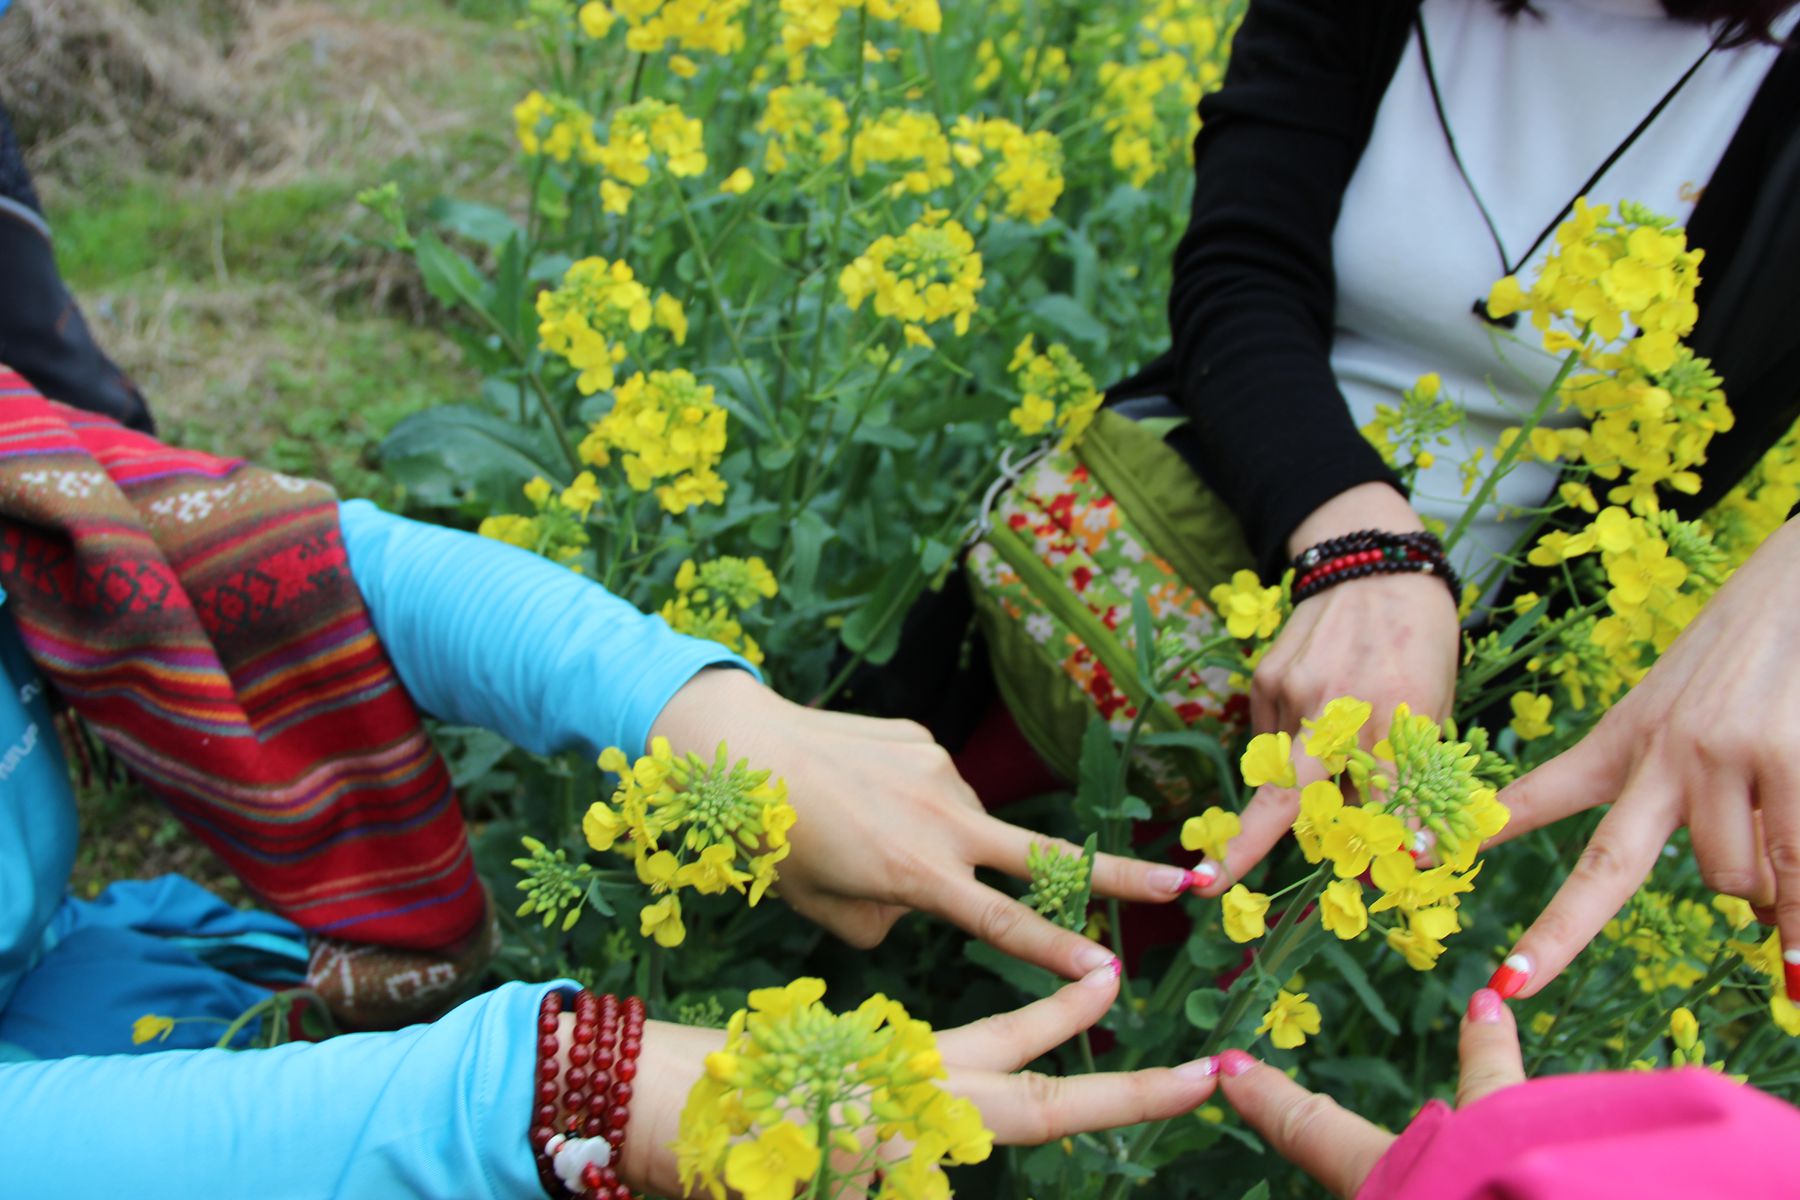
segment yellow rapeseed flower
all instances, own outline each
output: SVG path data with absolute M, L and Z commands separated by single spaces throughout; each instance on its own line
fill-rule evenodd
M 1231 941 L 1241 944 L 1256 940 L 1266 933 L 1265 916 L 1271 902 L 1267 895 L 1251 892 L 1243 884 L 1236 884 L 1221 897 L 1224 930 Z
M 1324 928 L 1343 940 L 1351 940 L 1361 935 L 1368 927 L 1368 912 L 1364 903 L 1361 882 L 1341 879 L 1328 884 L 1319 902 L 1322 923 Z
M 1241 821 L 1238 814 L 1216 807 L 1210 807 L 1197 817 L 1189 818 L 1184 822 L 1180 832 L 1180 842 L 1185 850 L 1200 851 L 1213 860 L 1222 861 L 1226 858 L 1230 841 L 1241 833 Z
M 1292 738 L 1286 731 L 1258 735 L 1253 739 L 1241 758 L 1240 767 L 1244 783 L 1252 789 L 1270 786 L 1281 788 L 1293 788 L 1298 781 L 1292 757 Z
M 1268 1032 L 1272 1044 L 1280 1049 L 1294 1049 L 1305 1043 L 1308 1036 L 1319 1034 L 1321 1027 L 1320 1011 L 1310 1000 L 1306 992 L 1294 993 L 1282 990 L 1268 1009 L 1256 1031 L 1259 1035 Z

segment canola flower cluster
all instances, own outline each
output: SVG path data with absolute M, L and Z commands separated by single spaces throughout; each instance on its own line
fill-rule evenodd
M 535 477 L 522 487 L 523 494 L 536 510 L 535 515 L 497 514 L 484 518 L 476 531 L 482 536 L 516 546 L 570 567 L 579 573 L 582 569 L 578 560 L 590 543 L 586 524 L 592 509 L 603 497 L 595 477 L 591 472 L 583 471 L 566 487 L 558 491 L 543 477 Z
M 1293 832 L 1308 863 L 1329 864 L 1331 877 L 1319 894 L 1317 911 L 1323 928 L 1344 941 L 1361 937 L 1387 911 L 1396 914 L 1385 931 L 1386 943 L 1417 971 L 1432 970 L 1444 950 L 1444 939 L 1460 930 L 1459 897 L 1472 891 L 1480 869 L 1475 860 L 1481 843 L 1503 829 L 1508 815 L 1488 777 L 1482 743 L 1457 740 L 1440 723 L 1397 706 L 1388 735 L 1365 752 L 1358 738 L 1373 711 L 1371 704 L 1342 696 L 1326 705 L 1319 718 L 1303 721 L 1302 751 L 1332 777 L 1305 786 Z M 1239 763 L 1246 786 L 1296 787 L 1298 778 L 1292 735 L 1277 733 L 1254 737 Z M 1264 937 L 1272 898 L 1237 883 L 1221 897 L 1224 932 L 1233 942 L 1248 943 Z M 1318 1012 L 1303 993 L 1283 992 L 1265 1017 L 1262 1029 L 1282 1048 L 1293 1048 L 1318 1031 Z M 1214 807 L 1184 822 L 1180 836 L 1182 846 L 1221 862 L 1242 826 L 1237 814 Z M 1339 780 L 1346 776 L 1365 799 L 1362 804 L 1348 804 Z M 1369 903 L 1361 878 L 1367 872 L 1380 895 Z M 1428 847 L 1440 862 L 1424 868 L 1418 862 Z
M 942 12 L 938 0 L 779 0 L 779 11 L 781 16 L 780 43 L 789 60 L 789 75 L 797 77 L 804 72 L 806 55 L 810 51 L 827 49 L 836 41 L 840 24 L 846 12 L 864 9 L 870 18 L 897 23 L 903 28 L 926 34 L 936 34 L 942 29 Z
M 1085 853 L 1067 851 L 1052 843 L 1035 842 L 1027 849 L 1027 867 L 1031 883 L 1023 900 L 1027 906 L 1062 927 L 1073 930 L 1084 928 L 1087 923 L 1086 901 L 1090 893 L 1091 861 Z
M 686 115 L 678 106 L 659 99 L 647 98 L 621 108 L 611 119 L 607 142 L 601 147 L 598 161 L 605 175 L 599 187 L 604 211 L 621 215 L 627 212 L 636 191 L 651 181 L 653 164 L 659 163 L 676 179 L 703 175 L 708 165 L 701 120 Z
M 686 888 L 705 896 L 735 891 L 754 907 L 777 880 L 777 866 L 792 850 L 787 836 L 798 818 L 788 801 L 785 782 L 740 760 L 731 762 L 728 746 L 722 741 L 711 764 L 694 754 L 675 755 L 665 737 L 654 739 L 649 753 L 633 761 L 617 748 L 608 747 L 599 758 L 601 768 L 618 775 L 620 782 L 610 801 L 592 803 L 581 821 L 588 845 L 597 852 L 613 852 L 632 858 L 638 878 L 658 899 L 640 909 L 640 935 L 666 947 L 679 946 L 687 936 L 678 892 Z
M 1124 57 L 1107 59 L 1100 68 L 1102 126 L 1111 137 L 1111 163 L 1140 189 L 1162 174 L 1192 163 L 1192 143 L 1199 128 L 1198 105 L 1203 96 L 1221 86 L 1235 21 L 1221 22 L 1217 5 L 1191 0 L 1156 0 L 1141 19 Z
M 1079 441 L 1099 410 L 1103 396 L 1084 367 L 1065 344 L 1054 343 L 1038 351 L 1034 335 L 1027 335 L 1016 347 L 1009 368 L 1021 398 L 1008 415 L 1010 422 L 1026 437 L 1035 437 L 1054 431 L 1059 435 L 1057 450 L 1065 450 Z
M 941 210 L 929 210 L 900 235 L 881 235 L 841 272 L 838 286 L 851 310 L 858 310 L 869 300 L 877 316 L 900 321 L 907 344 L 929 348 L 935 344 L 924 327 L 948 320 L 957 336 L 967 333 L 977 306 L 975 295 L 984 285 L 982 259 L 967 228 Z
M 739 616 L 778 594 L 777 579 L 760 557 L 742 558 L 723 556 L 697 566 L 692 559 L 685 561 L 675 576 L 675 595 L 663 604 L 659 614 L 676 632 L 717 642 L 757 665 L 764 663 L 764 655 L 756 640 L 744 630 Z
M 764 151 L 766 170 L 776 174 L 789 171 L 810 172 L 839 162 L 846 152 L 850 118 L 845 104 L 816 84 L 803 82 L 771 89 L 756 129 L 769 136 Z
M 727 443 L 727 415 L 710 385 L 702 385 L 689 371 L 679 369 L 635 374 L 615 388 L 613 408 L 593 424 L 577 450 L 583 460 L 597 467 L 608 467 L 617 453 L 629 486 L 636 492 L 654 491 L 663 509 L 672 514 L 723 501 L 727 483 L 716 471 Z
M 1064 187 L 1062 145 L 1055 134 L 1045 129 L 1028 132 L 1011 121 L 998 118 L 978 119 L 960 116 L 952 129 L 953 152 L 959 165 L 970 171 L 987 165 L 993 176 L 989 189 L 990 202 L 999 207 L 1006 215 L 1036 226 L 1048 221 Z
M 1436 460 L 1432 446 L 1448 446 L 1452 441 L 1447 435 L 1462 424 L 1463 418 L 1459 404 L 1443 393 L 1441 376 L 1432 373 L 1421 377 L 1413 386 L 1405 391 L 1398 405 L 1377 404 L 1375 417 L 1361 429 L 1362 434 L 1378 451 L 1387 465 L 1402 473 L 1403 480 L 1410 482 L 1418 471 L 1431 469 Z M 1483 452 L 1469 457 L 1463 481 L 1465 495 L 1472 491 Z
M 876 994 L 849 1013 L 835 1014 L 823 1005 L 824 982 L 804 977 L 784 987 L 754 990 L 727 1026 L 725 1047 L 707 1056 L 705 1075 L 691 1088 L 673 1147 L 684 1193 L 724 1200 L 728 1189 L 747 1200 L 787 1200 L 816 1181 L 846 1179 L 870 1170 L 880 1144 L 897 1140 L 909 1148 L 904 1157 L 881 1164 L 881 1184 L 874 1200 L 945 1200 L 950 1194 L 944 1166 L 980 1163 L 991 1154 L 993 1140 L 974 1104 L 951 1095 L 937 1082 L 947 1077 L 932 1029 L 897 1002 Z M 836 1196 L 838 1190 L 819 1187 L 807 1194 Z M 833 1169 L 834 1154 L 851 1169 Z
M 594 118 L 578 103 L 564 96 L 544 93 L 534 89 L 513 108 L 515 131 L 523 153 L 530 157 L 544 156 L 560 163 L 576 161 L 585 166 L 593 166 L 601 161 L 602 149 L 594 134 Z
M 685 343 L 688 327 L 685 311 L 679 300 L 665 292 L 653 294 L 635 275 L 628 263 L 589 256 L 570 265 L 557 287 L 539 293 L 536 300 L 540 346 L 563 359 L 576 374 L 576 385 L 584 396 L 614 387 L 617 366 L 634 353 L 634 344 L 654 329 L 662 331 L 678 345 Z
M 1586 468 L 1596 479 L 1613 482 L 1605 498 L 1646 517 L 1660 511 L 1659 487 L 1691 495 L 1700 489 L 1699 466 L 1713 437 L 1734 424 L 1717 375 L 1681 341 L 1699 320 L 1695 298 L 1702 252 L 1688 247 L 1684 231 L 1638 205 L 1622 204 L 1616 218 L 1608 205 L 1591 205 L 1583 198 L 1558 231 L 1556 246 L 1527 291 L 1513 275 L 1497 282 L 1487 305 L 1496 318 L 1526 311 L 1551 355 L 1573 355 L 1581 366 L 1565 380 L 1559 399 L 1586 418 L 1586 426 L 1530 431 L 1530 453 L 1548 461 L 1566 461 Z

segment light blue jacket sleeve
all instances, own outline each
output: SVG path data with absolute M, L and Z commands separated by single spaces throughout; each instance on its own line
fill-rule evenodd
M 0 1066 L 0 1195 L 101 1200 L 125 1194 L 144 1200 L 191 1200 L 195 1197 L 257 1196 L 260 1200 L 521 1200 L 542 1195 L 527 1138 L 534 1084 L 537 1005 L 548 986 L 512 983 L 464 1004 L 431 1025 L 257 1051 L 172 1051 L 135 1056 L 81 1057 Z
M 674 633 L 659 616 L 644 614 L 594 582 L 526 551 L 475 535 L 406 520 L 359 499 L 340 506 L 340 521 L 354 577 L 401 680 L 420 707 L 443 720 L 493 729 L 517 745 L 542 754 L 577 749 L 594 754 L 611 745 L 635 755 L 646 749 L 652 724 L 668 700 L 701 669 L 720 664 L 755 669 L 716 643 Z

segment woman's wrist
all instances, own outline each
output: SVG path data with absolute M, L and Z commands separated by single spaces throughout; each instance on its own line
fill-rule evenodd
M 1287 539 L 1287 552 L 1290 557 L 1296 557 L 1310 547 L 1356 531 L 1373 529 L 1397 533 L 1417 532 L 1424 529 L 1424 523 L 1403 495 L 1387 483 L 1364 483 L 1340 493 L 1317 508 L 1296 526 Z

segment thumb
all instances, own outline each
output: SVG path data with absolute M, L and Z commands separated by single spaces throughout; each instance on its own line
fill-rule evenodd
M 1498 993 L 1484 987 L 1472 994 L 1460 1035 L 1461 1071 L 1456 1099 L 1457 1108 L 1464 1107 L 1498 1091 L 1524 1082 L 1525 1078 L 1515 1018 Z
M 1288 1078 L 1284 1072 L 1267 1066 L 1242 1051 L 1233 1050 L 1220 1056 L 1221 1088 L 1238 1113 L 1285 1158 L 1302 1169 L 1336 1197 L 1352 1198 L 1396 1138 L 1342 1107 L 1326 1096 L 1313 1093 Z
M 1587 808 L 1614 800 L 1627 780 L 1634 757 L 1633 747 L 1623 743 L 1625 724 L 1604 719 L 1576 745 L 1508 785 L 1498 797 L 1509 813 L 1506 826 L 1489 844 L 1497 844 L 1542 827 Z

